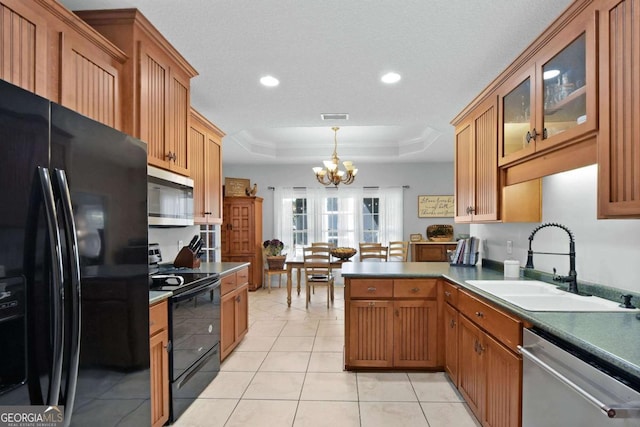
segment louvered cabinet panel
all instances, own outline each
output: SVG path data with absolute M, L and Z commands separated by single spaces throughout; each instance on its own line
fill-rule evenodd
M 170 151 L 175 155 L 175 159 L 170 163 L 170 167 L 174 172 L 189 176 L 190 171 L 190 164 L 188 139 L 190 102 L 189 95 L 189 79 L 178 77 L 173 71 L 170 78 L 170 89 L 168 101 L 168 142 L 171 148 Z
M 394 367 L 437 367 L 437 300 L 400 300 L 394 302 Z
M 348 353 L 347 365 L 353 367 L 391 367 L 393 363 L 393 302 L 386 300 L 359 300 L 349 302 L 350 315 L 348 325 L 349 330 Z
M 444 339 L 445 353 L 445 365 L 444 367 L 454 385 L 458 385 L 458 376 L 459 354 L 458 347 L 459 341 L 458 337 L 459 325 L 459 314 L 457 310 L 449 304 L 445 304 L 443 316 Z
M 140 51 L 140 111 L 139 124 L 140 138 L 148 144 L 148 163 L 166 169 L 170 160 L 170 150 L 166 133 L 168 81 L 169 77 L 169 70 L 167 66 L 157 61 L 154 57 L 141 47 Z
M 473 204 L 473 137 L 472 123 L 468 122 L 456 128 L 455 143 L 455 222 L 469 222 L 473 219 L 470 209 Z
M 475 170 L 474 204 L 473 221 L 490 221 L 498 219 L 498 179 L 497 156 L 497 119 L 495 102 L 490 102 L 480 107 L 480 114 L 474 119 L 475 135 L 475 148 L 474 152 Z
M 486 402 L 482 425 L 494 427 L 518 427 L 520 420 L 521 360 L 513 353 L 489 336 L 485 334 L 483 338 L 482 348 L 486 375 Z
M 95 49 L 71 35 L 60 34 L 61 58 L 61 65 L 62 75 L 60 89 L 60 103 L 65 106 L 95 120 L 120 130 L 120 120 L 118 71 L 114 64 L 110 62 L 109 57 L 103 58 L 98 56 Z
M 604 1 L 599 11 L 600 23 L 599 35 L 600 81 L 598 155 L 599 178 L 598 183 L 598 216 L 602 218 L 629 217 L 640 217 L 640 119 L 640 61 L 640 0 Z
M 190 129 L 190 150 L 191 162 L 190 175 L 194 182 L 194 189 L 193 193 L 194 205 L 194 222 L 197 224 L 207 224 L 207 215 L 204 213 L 207 212 L 207 196 L 206 191 L 207 185 L 205 181 L 205 153 L 206 135 L 198 129 L 193 126 Z
M 34 13 L 28 2 L 4 1 L 0 4 L 0 78 L 24 89 L 38 94 L 48 98 L 46 85 L 47 77 L 47 33 L 45 20 Z
M 465 317 L 461 315 L 459 317 L 459 354 L 463 356 L 459 358 L 458 375 L 458 389 L 465 399 L 470 408 L 479 419 L 482 419 L 482 409 L 484 405 L 485 392 L 484 391 L 485 377 L 482 356 L 478 351 L 482 334 L 481 330 Z

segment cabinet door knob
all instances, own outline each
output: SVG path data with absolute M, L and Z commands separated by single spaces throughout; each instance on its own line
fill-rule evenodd
M 450 322 L 450 328 L 454 328 L 456 323 L 454 319 L 451 319 Z
M 445 297 L 450 298 L 451 296 L 451 292 L 447 291 L 444 292 Z
M 476 311 L 478 312 L 475 312 L 475 315 L 480 318 L 484 318 L 484 313 L 480 311 Z

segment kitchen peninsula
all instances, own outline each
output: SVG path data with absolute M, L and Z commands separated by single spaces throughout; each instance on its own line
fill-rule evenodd
M 517 347 L 522 345 L 523 328 L 535 328 L 568 343 L 591 360 L 597 360 L 631 384 L 640 385 L 640 349 L 635 341 L 619 338 L 634 335 L 640 323 L 636 318 L 637 310 L 625 312 L 553 312 L 527 311 L 469 284 L 468 280 L 503 280 L 503 272 L 486 267 L 458 267 L 443 263 L 348 263 L 343 266 L 342 275 L 345 280 L 345 366 L 346 370 L 371 369 L 416 369 L 445 370 L 479 419 L 487 416 L 491 404 L 505 409 L 500 416 L 508 417 L 504 425 L 516 425 L 521 412 L 522 360 Z

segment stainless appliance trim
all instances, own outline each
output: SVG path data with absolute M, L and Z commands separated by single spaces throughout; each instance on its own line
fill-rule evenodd
M 193 179 L 168 171 L 150 165 L 149 164 L 147 168 L 148 172 L 148 175 L 156 178 L 171 182 L 175 184 L 193 189 L 194 185 Z
M 522 427 L 539 427 L 551 425 L 590 427 L 617 426 L 624 427 L 637 426 L 640 418 L 640 391 L 634 378 L 598 359 L 543 331 L 523 329 L 523 345 L 517 348 L 523 357 L 522 396 Z
M 147 167 L 148 176 L 154 179 L 165 187 L 178 188 L 191 195 L 190 200 L 186 201 L 189 205 L 181 205 L 182 198 L 178 198 L 167 203 L 158 203 L 157 210 L 152 210 L 152 203 L 149 204 L 148 223 L 151 226 L 190 226 L 194 225 L 193 212 L 193 199 L 192 199 L 194 183 L 193 179 L 149 165 Z M 151 197 L 152 192 L 148 190 L 148 200 L 155 199 Z M 172 211 L 171 208 L 176 209 Z

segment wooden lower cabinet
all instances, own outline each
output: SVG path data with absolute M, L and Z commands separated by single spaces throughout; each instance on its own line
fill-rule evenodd
M 168 320 L 168 304 L 166 300 L 150 306 L 150 377 L 151 399 L 151 424 L 153 427 L 162 426 L 169 420 L 169 360 L 168 347 L 169 343 Z
M 221 289 L 221 360 L 225 359 L 241 341 L 248 331 L 248 268 L 236 272 L 222 278 Z
M 438 319 L 436 293 L 437 279 L 383 280 L 347 279 L 345 292 L 346 304 L 345 322 L 346 368 L 431 368 L 437 366 L 437 349 Z
M 472 411 L 484 426 L 501 427 L 519 427 L 521 420 L 521 388 L 522 366 L 521 357 L 516 353 L 515 346 L 521 343 L 521 323 L 506 313 L 461 290 L 459 298 L 459 311 L 453 305 L 445 304 L 445 335 L 450 334 L 445 340 L 447 370 L 450 374 L 452 379 L 457 378 L 457 387 Z M 454 333 L 457 325 L 457 367 L 450 370 L 449 359 L 455 357 L 456 348 Z
M 457 310 L 449 304 L 445 304 L 443 315 L 444 341 L 444 349 L 445 353 L 444 360 L 444 366 L 445 372 L 447 372 L 453 384 L 457 385 L 458 383 L 459 346 L 459 340 L 458 336 L 460 327 L 459 326 L 459 315 Z
M 455 242 L 436 243 L 430 242 L 411 242 L 411 262 L 448 262 L 447 250 L 455 250 L 457 245 Z

